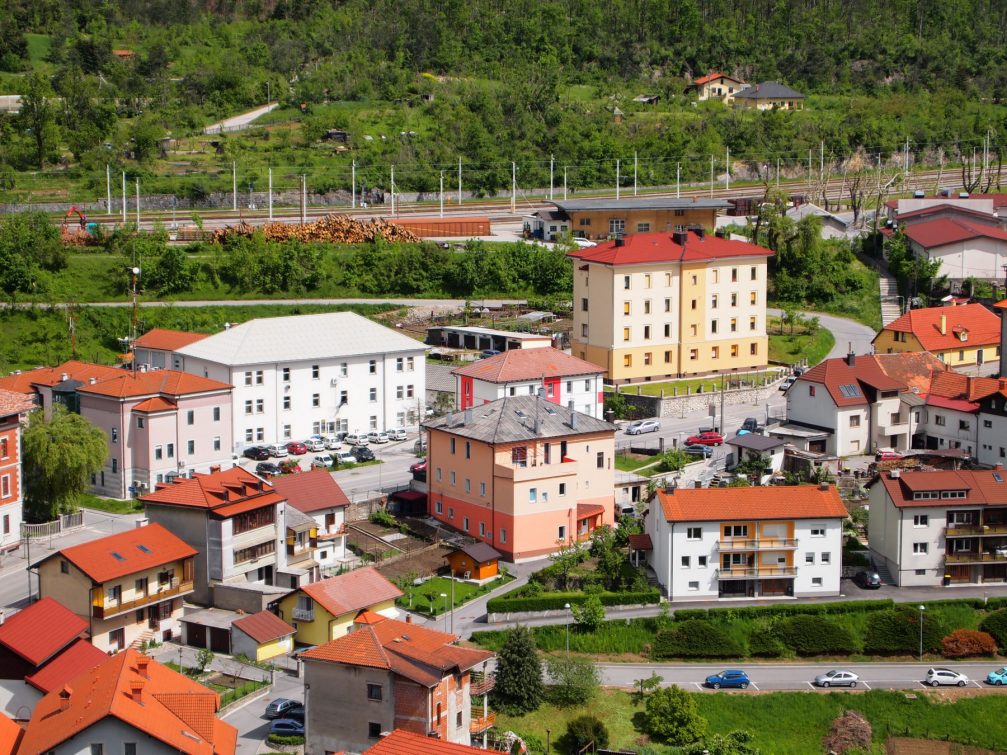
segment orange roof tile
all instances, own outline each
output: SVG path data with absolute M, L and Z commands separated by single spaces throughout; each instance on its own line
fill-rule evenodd
M 539 380 L 551 377 L 569 377 L 599 374 L 605 372 L 603 368 L 553 348 L 549 347 L 534 349 L 510 349 L 499 354 L 455 369 L 451 373 L 494 383 L 505 383 L 518 381 Z
M 819 383 L 825 386 L 836 406 L 851 406 L 867 404 L 864 387 L 875 390 L 905 390 L 905 384 L 890 377 L 881 367 L 877 357 L 868 355 L 852 357 L 852 365 L 850 357 L 826 359 L 805 373 L 798 379 L 798 383 Z
M 158 328 L 154 328 L 135 339 L 133 343 L 134 347 L 167 351 L 173 351 L 206 338 L 208 334 Z
M 108 655 L 85 639 L 78 639 L 39 671 L 26 677 L 25 681 L 45 693 L 62 686 L 71 679 L 90 669 L 97 667 L 107 660 Z
M 267 611 L 260 612 L 243 617 L 234 621 L 232 625 L 250 637 L 256 642 L 260 644 L 276 640 L 293 634 L 296 630 L 274 614 Z
M 324 469 L 315 469 L 302 473 L 277 477 L 270 481 L 277 493 L 286 498 L 289 504 L 303 513 L 307 514 L 336 507 L 348 506 L 350 502 L 345 493 L 329 472 Z
M 880 480 L 896 507 L 934 507 L 972 505 L 993 505 L 1002 506 L 1007 504 L 1007 472 L 1001 469 L 983 470 L 901 471 L 897 479 L 885 474 L 871 482 L 872 486 Z M 966 490 L 966 498 L 917 500 L 912 499 L 915 491 Z
M 8 417 L 23 414 L 35 408 L 35 405 L 31 398 L 22 393 L 9 390 L 0 389 L 0 417 Z
M 192 478 L 178 478 L 172 483 L 159 484 L 156 490 L 139 498 L 143 503 L 184 506 L 215 510 L 238 503 L 252 502 L 260 506 L 279 504 L 283 499 L 275 493 L 272 486 L 239 466 L 211 474 L 193 473 Z
M 100 380 L 94 384 L 87 384 L 80 387 L 79 392 L 118 398 L 126 398 L 160 394 L 175 396 L 230 390 L 229 384 L 192 374 L 173 370 L 156 370 L 136 373 L 120 370 L 116 377 Z
M 675 242 L 673 236 L 667 233 L 638 233 L 625 236 L 621 244 L 615 239 L 570 252 L 566 256 L 583 261 L 614 266 L 673 262 L 709 261 L 720 259 L 751 257 L 767 257 L 775 254 L 770 250 L 748 242 L 731 240 L 707 234 L 701 236 L 690 230 L 684 247 Z
M 907 226 L 904 230 L 905 236 L 926 249 L 933 248 L 971 239 L 983 237 L 1001 240 L 1007 240 L 1007 232 L 995 226 L 970 222 L 962 218 L 940 218 L 930 221 L 917 223 Z
M 36 705 L 20 746 L 25 753 L 47 752 L 79 733 L 109 717 L 113 717 L 181 753 L 200 755 L 233 755 L 236 742 L 236 729 L 215 717 L 220 702 L 216 694 L 198 683 L 133 650 L 129 649 L 108 659 L 101 665 L 77 676 L 61 687 L 45 695 Z M 142 661 L 147 663 L 145 672 L 139 669 Z M 139 690 L 139 700 L 134 693 L 134 688 Z
M 122 374 L 123 370 L 119 368 L 95 364 L 74 360 L 70 360 L 54 367 L 41 367 L 31 370 L 24 371 L 19 374 L 13 374 L 0 378 L 0 388 L 23 393 L 33 393 L 35 385 L 48 386 L 53 386 L 67 379 L 76 380 L 86 383 L 93 379 L 102 380 Z
M 153 413 L 173 411 L 177 410 L 177 403 L 171 400 L 158 396 L 154 396 L 139 403 L 132 407 L 132 411 L 139 413 Z
M 393 600 L 403 595 L 401 591 L 372 567 L 367 567 L 299 587 L 299 590 L 310 597 L 333 616 L 339 616 L 364 609 L 389 600 Z
M 444 741 L 404 730 L 396 729 L 370 748 L 364 751 L 364 755 L 471 755 L 475 753 L 485 753 L 486 751 L 476 747 Z
M 699 86 L 722 77 L 740 83 L 744 83 L 741 79 L 716 71 L 712 71 L 707 74 L 698 78 L 693 81 L 693 86 Z
M 96 583 L 101 584 L 107 581 L 154 568 L 196 555 L 197 551 L 160 524 L 149 524 L 63 549 L 42 560 L 60 557 L 72 563 Z
M 813 485 L 731 488 L 680 488 L 670 492 L 659 489 L 658 496 L 665 518 L 670 522 L 725 521 L 740 519 L 758 520 L 791 519 L 845 518 L 848 512 L 835 487 L 830 485 L 825 491 Z
M 18 744 L 23 733 L 23 729 L 5 714 L 0 714 L 0 755 L 14 755 L 17 751 Z
M 54 656 L 83 634 L 88 628 L 88 623 L 51 597 L 44 597 L 6 619 L 0 627 L 0 644 L 12 651 L 37 667 Z
M 968 304 L 959 306 L 913 309 L 887 325 L 883 330 L 912 333 L 919 341 L 924 349 L 931 352 L 937 352 L 960 349 L 966 346 L 1000 345 L 1000 318 L 981 304 Z M 967 340 L 962 341 L 955 328 L 963 328 L 968 331 Z M 941 333 L 941 316 L 945 318 L 945 333 Z
M 935 356 L 926 351 L 920 352 L 906 352 L 895 354 L 875 354 L 874 358 L 881 369 L 887 376 L 904 385 L 907 389 L 920 393 L 926 393 L 929 389 L 933 375 L 951 372 L 950 368 L 943 362 Z

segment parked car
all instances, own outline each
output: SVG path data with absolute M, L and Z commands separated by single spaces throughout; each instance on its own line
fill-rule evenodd
M 280 444 L 274 444 L 267 447 L 271 457 L 278 458 L 283 458 L 288 456 L 287 446 Z
M 645 433 L 660 431 L 660 423 L 656 420 L 639 420 L 632 423 L 625 429 L 625 434 L 634 435 Z
M 708 676 L 705 681 L 706 685 L 715 689 L 719 689 L 722 687 L 731 687 L 735 688 L 746 689 L 751 682 L 745 671 L 734 669 L 727 669 L 715 675 Z
M 407 433 L 405 429 L 400 427 L 401 428 L 396 428 L 388 432 L 389 439 L 395 441 L 402 441 L 407 439 Z
M 707 431 L 688 437 L 684 443 L 687 445 L 721 446 L 724 442 L 724 437 L 719 432 Z
M 691 444 L 683 447 L 683 451 L 687 454 L 701 456 L 704 458 L 708 458 L 713 455 L 713 450 L 710 446 L 698 444 Z
M 480 358 L 487 358 L 495 356 L 501 353 L 501 350 L 491 349 L 485 349 L 487 350 L 482 350 L 480 354 Z
M 284 715 L 284 719 L 290 720 L 299 723 L 303 726 L 305 718 L 305 710 L 303 706 L 299 705 L 288 710 Z
M 244 457 L 257 461 L 261 461 L 269 459 L 270 455 L 269 451 L 267 448 L 260 446 L 253 446 L 248 448 L 244 449 L 243 454 Z
M 389 438 L 386 433 L 382 432 L 373 431 L 368 434 L 368 441 L 371 443 L 380 444 L 389 443 Z
M 421 472 L 425 473 L 427 469 L 427 459 L 423 459 L 419 461 L 414 463 L 409 467 L 409 471 L 414 474 Z
M 798 377 L 801 376 L 807 372 L 809 368 L 805 366 L 798 366 L 793 369 L 793 375 Z
M 357 463 L 357 458 L 349 451 L 339 451 L 335 457 L 335 462 L 338 467 L 353 465 Z
M 341 439 L 338 434 L 325 436 L 324 437 L 325 446 L 326 450 L 338 450 L 342 448 L 342 444 Z
M 848 686 L 852 688 L 856 686 L 859 680 L 858 675 L 852 672 L 843 670 L 831 670 L 823 674 L 816 676 L 814 680 L 814 684 L 819 687 L 828 688 L 832 686 Z
M 743 431 L 750 433 L 755 433 L 760 430 L 761 426 L 757 418 L 753 417 L 746 417 L 738 431 L 739 435 Z
M 292 709 L 297 708 L 303 708 L 303 704 L 298 701 L 286 698 L 278 698 L 273 700 L 267 705 L 264 715 L 267 719 L 276 719 L 284 717 L 283 714 Z
M 1007 682 L 1007 667 L 1002 667 L 987 674 L 986 681 L 989 684 L 997 686 L 1001 686 Z
M 875 461 L 891 461 L 903 459 L 903 455 L 892 449 L 886 449 L 878 449 L 875 455 Z
M 367 434 L 358 432 L 347 434 L 344 440 L 347 444 L 352 446 L 363 445 L 368 445 L 368 439 Z
M 350 452 L 355 457 L 358 462 L 362 462 L 375 460 L 375 454 L 367 447 L 358 445 L 353 447 Z
M 876 572 L 865 570 L 860 570 L 854 576 L 853 581 L 859 586 L 864 589 L 879 589 L 882 585 L 880 577 Z
M 302 455 L 307 453 L 308 449 L 304 442 L 296 441 L 292 441 L 287 444 L 286 448 L 289 454 L 298 455 Z
M 305 730 L 303 722 L 285 718 L 274 720 L 270 727 L 269 733 L 284 736 L 304 736 Z
M 329 468 L 334 465 L 333 457 L 328 453 L 314 456 L 311 463 L 311 468 Z
M 779 387 L 779 391 L 786 391 L 795 383 L 797 378 L 793 376 L 789 376 L 791 377 L 787 377 Z
M 260 462 L 256 465 L 255 470 L 256 474 L 261 475 L 278 475 L 282 473 L 282 470 L 279 465 L 273 462 L 266 461 L 264 462 Z
M 933 687 L 942 686 L 956 686 L 963 687 L 967 685 L 969 681 L 968 677 L 961 673 L 945 668 L 931 668 L 927 670 L 926 679 L 926 684 Z
M 325 442 L 321 436 L 313 436 L 304 441 L 304 445 L 308 451 L 313 452 L 325 451 L 326 447 Z

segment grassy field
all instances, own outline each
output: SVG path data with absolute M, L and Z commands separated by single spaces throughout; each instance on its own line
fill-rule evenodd
M 700 713 L 708 722 L 708 732 L 724 734 L 741 729 L 753 734 L 752 746 L 769 755 L 805 755 L 822 751 L 821 740 L 828 732 L 832 721 L 846 710 L 858 710 L 870 721 L 874 730 L 872 753 L 884 753 L 884 741 L 887 736 L 912 736 L 951 741 L 998 750 L 1007 742 L 1007 717 L 1003 716 L 1004 703 L 999 695 L 965 696 L 950 703 L 944 695 L 915 691 L 912 698 L 899 692 L 872 691 L 864 693 L 775 693 L 751 695 L 695 693 Z M 643 745 L 648 741 L 639 728 L 644 708 L 626 691 L 604 690 L 588 706 L 589 712 L 602 718 L 610 732 L 610 747 L 625 748 Z M 535 736 L 545 742 L 547 729 L 551 730 L 553 742 L 564 732 L 569 721 L 585 712 L 583 708 L 560 709 L 549 704 L 530 715 L 515 717 L 498 714 L 497 728 Z M 674 748 L 650 745 L 659 753 L 677 752 Z
M 781 325 L 781 318 L 769 317 L 767 327 L 770 332 L 769 341 L 769 358 L 772 363 L 795 364 L 805 360 L 808 365 L 815 365 L 822 361 L 836 343 L 832 332 L 820 326 L 813 334 L 807 327 L 800 326 L 794 327 L 794 332 L 790 332 L 788 325 Z M 784 329 L 788 332 L 779 332 Z
M 418 586 L 409 586 L 402 588 L 405 595 L 396 601 L 398 605 L 426 614 L 435 616 L 444 613 L 451 605 L 451 580 L 445 577 L 435 577 Z M 456 608 L 473 599 L 513 580 L 512 576 L 504 575 L 482 586 L 455 580 L 454 589 L 454 607 Z M 444 593 L 448 598 L 441 598 Z
M 80 505 L 83 508 L 93 509 L 115 514 L 126 514 L 135 513 L 143 510 L 143 506 L 132 499 L 126 500 L 118 500 L 99 497 L 89 493 L 84 493 L 81 498 Z
M 628 472 L 633 472 L 651 464 L 656 464 L 658 460 L 658 456 L 640 456 L 620 453 L 615 456 L 615 466 L 617 470 Z
M 631 395 L 666 396 L 673 396 L 677 387 L 678 395 L 683 395 L 688 392 L 697 393 L 701 388 L 704 393 L 720 392 L 723 379 L 713 376 L 709 377 L 660 382 L 642 383 L 622 388 L 620 392 Z M 734 379 L 739 379 L 748 384 L 754 383 L 760 386 L 777 379 L 778 375 L 776 371 L 766 373 L 762 372 L 741 373 L 730 376 Z M 611 389 L 606 385 L 606 391 Z M 730 388 L 730 381 L 726 387 Z

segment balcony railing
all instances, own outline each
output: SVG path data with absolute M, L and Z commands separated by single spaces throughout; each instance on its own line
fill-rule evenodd
M 479 734 L 495 726 L 496 718 L 495 712 L 490 712 L 485 716 L 477 717 L 473 717 L 470 724 L 470 733 L 475 734 Z
M 471 696 L 481 696 L 486 694 L 495 687 L 495 675 L 481 672 L 475 672 L 471 673 L 470 690 Z
M 946 532 L 946 536 L 986 536 L 1007 535 L 1007 524 L 986 525 L 964 524 L 955 524 L 947 527 Z
M 194 589 L 193 581 L 181 582 L 172 579 L 171 582 L 150 588 L 145 596 L 131 601 L 120 601 L 113 603 L 96 604 L 92 606 L 92 616 L 97 619 L 104 619 L 138 609 L 147 605 L 158 603 L 167 599 L 191 593 Z
M 945 564 L 982 563 L 1007 563 L 1007 553 L 999 554 L 992 552 L 960 552 L 951 554 L 945 554 Z
M 798 545 L 797 539 L 789 538 L 738 538 L 718 541 L 719 550 L 728 552 L 758 550 L 776 550 L 795 549 Z
M 314 613 L 313 609 L 293 608 L 293 619 L 300 621 L 314 621 Z
M 578 466 L 575 460 L 564 457 L 563 460 L 548 464 L 530 461 L 525 465 L 518 465 L 494 464 L 494 476 L 511 479 L 517 482 L 562 477 L 573 475 L 577 473 Z
M 730 568 L 722 568 L 717 570 L 716 578 L 720 579 L 739 579 L 793 577 L 798 573 L 796 567 L 790 566 L 767 566 L 745 567 L 741 566 Z

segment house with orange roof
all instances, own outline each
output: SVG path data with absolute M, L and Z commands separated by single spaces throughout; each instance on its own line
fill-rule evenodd
M 300 645 L 318 645 L 343 636 L 351 630 L 358 615 L 363 611 L 394 618 L 400 616 L 394 601 L 403 595 L 402 591 L 372 567 L 365 567 L 312 583 L 302 585 L 276 601 L 275 608 L 278 616 L 296 629 L 295 642 Z
M 364 755 L 473 755 L 486 752 L 485 748 L 438 740 L 428 736 L 401 729 L 397 729 L 381 737 L 376 744 L 364 751 Z
M 76 390 L 79 386 L 118 376 L 123 373 L 122 368 L 95 364 L 72 359 L 54 367 L 39 367 L 35 369 L 22 371 L 18 370 L 0 378 L 0 389 L 28 395 L 36 405 L 47 411 L 51 410 L 54 403 L 60 403 L 73 412 L 79 410 L 76 400 Z
M 0 626 L 0 678 L 21 681 L 47 667 L 79 641 L 88 644 L 88 623 L 54 599 L 43 597 L 6 618 Z
M 998 462 L 989 451 L 993 449 L 992 441 L 996 440 L 994 433 L 982 433 L 982 425 L 988 430 L 992 428 L 991 417 L 980 416 L 983 400 L 992 397 L 1007 387 L 1007 379 L 968 376 L 955 371 L 933 373 L 927 393 L 907 397 L 905 401 L 923 405 L 923 415 L 912 447 L 932 450 L 961 449 L 970 457 L 982 456 L 989 465 Z M 987 452 L 980 454 L 980 448 Z M 988 404 L 992 410 L 993 402 Z
M 456 408 L 462 410 L 509 396 L 542 394 L 549 402 L 566 406 L 599 419 L 603 419 L 603 368 L 553 348 L 513 349 L 454 369 Z
M 217 693 L 179 673 L 133 650 L 127 650 L 82 673 L 42 698 L 35 707 L 23 733 L 18 752 L 59 754 L 90 752 L 163 755 L 183 753 L 194 755 L 234 755 L 238 730 L 216 717 L 221 705 Z
M 39 577 L 39 592 L 42 597 L 54 598 L 87 622 L 93 645 L 105 651 L 116 652 L 152 639 L 162 643 L 178 635 L 183 599 L 194 591 L 195 558 L 197 550 L 160 524 L 150 524 L 59 550 L 45 557 L 34 565 Z
M 870 514 L 870 547 L 877 562 L 882 563 L 897 586 L 932 586 L 966 584 L 1003 584 L 1007 581 L 1007 473 L 999 464 L 990 469 L 923 471 L 892 470 L 868 483 Z
M 736 94 L 750 85 L 739 78 L 717 71 L 712 71 L 695 79 L 686 89 L 686 93 L 696 92 L 698 101 L 703 101 L 711 99 L 718 99 L 729 105 Z
M 0 552 L 19 547 L 21 539 L 22 505 L 23 500 L 21 450 L 21 426 L 27 415 L 34 407 L 32 400 L 23 393 L 0 389 Z
M 653 547 L 646 556 L 669 600 L 679 601 L 745 597 L 786 596 L 834 596 L 839 594 L 842 556 L 842 525 L 848 513 L 834 485 L 817 485 L 732 488 L 667 488 L 658 490 L 650 504 L 645 526 Z
M 887 325 L 876 335 L 873 342 L 876 353 L 898 353 L 914 351 L 928 351 L 950 367 L 971 374 L 990 374 L 998 370 L 1001 351 L 1001 318 L 981 303 L 912 309 Z
M 917 256 L 930 261 L 940 261 L 939 275 L 946 276 L 954 283 L 973 278 L 995 282 L 1002 277 L 1003 265 L 1007 263 L 1007 231 L 996 222 L 990 225 L 986 217 L 976 218 L 960 212 L 950 217 L 939 216 L 906 225 L 903 230 L 910 250 Z
M 174 351 L 207 338 L 208 334 L 159 328 L 153 328 L 135 339 L 133 343 L 133 358 L 136 365 L 152 369 L 181 369 L 182 361 L 180 357 L 173 357 Z
M 210 605 L 253 613 L 263 609 L 267 603 L 298 584 L 302 576 L 287 572 L 284 517 L 286 501 L 270 484 L 238 466 L 227 470 L 176 478 L 173 482 L 159 484 L 154 491 L 140 496 L 147 518 L 153 523 L 162 525 L 196 550 L 192 601 L 205 606 Z
M 496 716 L 485 708 L 481 715 L 472 715 L 471 695 L 487 693 L 493 684 L 484 671 L 493 654 L 487 651 L 458 647 L 456 636 L 365 611 L 356 619 L 349 634 L 303 652 L 300 656 L 304 667 L 307 744 L 310 752 L 362 751 L 378 743 L 383 733 L 400 729 L 443 742 L 471 745 L 472 737 L 492 727 Z M 473 680 L 473 672 L 478 669 L 483 672 Z

